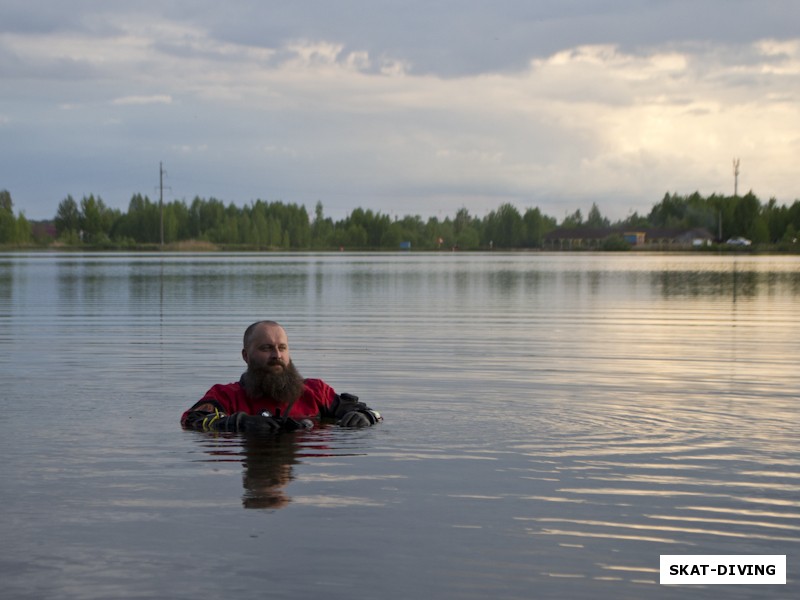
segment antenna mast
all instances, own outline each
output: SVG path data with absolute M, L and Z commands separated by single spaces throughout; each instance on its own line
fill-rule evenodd
M 740 158 L 734 158 L 733 161 L 734 185 L 734 197 L 738 197 L 738 178 L 739 174 Z

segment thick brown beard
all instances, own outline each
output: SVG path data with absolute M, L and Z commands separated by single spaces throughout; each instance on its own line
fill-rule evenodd
M 248 396 L 255 398 L 262 398 L 271 399 L 280 403 L 288 403 L 294 401 L 304 392 L 304 379 L 291 361 L 289 362 L 282 371 L 276 372 L 249 365 L 242 378 L 242 383 Z

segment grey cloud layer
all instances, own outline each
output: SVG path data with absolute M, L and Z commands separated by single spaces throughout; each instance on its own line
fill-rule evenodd
M 425 214 L 452 213 L 462 205 L 479 213 L 506 201 L 538 205 L 558 217 L 594 201 L 614 217 L 649 208 L 666 191 L 725 191 L 732 153 L 743 155 L 743 185 L 790 202 L 796 195 L 792 158 L 799 149 L 800 36 L 786 32 L 800 12 L 791 2 L 561 2 L 228 2 L 138 2 L 131 5 L 103 2 L 27 3 L 16 8 L 0 5 L 0 69 L 8 92 L 0 103 L 0 136 L 9 141 L 0 152 L 0 184 L 32 218 L 52 216 L 62 196 L 98 193 L 111 205 L 124 208 L 133 192 L 151 193 L 158 161 L 167 162 L 174 197 L 215 196 L 242 204 L 258 197 L 312 204 L 319 199 L 335 212 L 361 207 Z

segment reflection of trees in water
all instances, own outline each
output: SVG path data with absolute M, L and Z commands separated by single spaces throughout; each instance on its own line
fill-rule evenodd
M 601 297 L 620 294 L 627 295 L 650 291 L 661 297 L 753 298 L 765 293 L 797 293 L 800 288 L 800 273 L 792 269 L 766 267 L 758 264 L 716 263 L 693 262 L 690 256 L 685 260 L 679 256 L 665 268 L 659 268 L 657 261 L 645 262 L 647 257 L 642 257 L 642 264 L 627 265 L 619 257 L 603 257 L 608 260 L 598 268 L 588 268 L 584 265 L 573 266 L 567 265 L 562 269 L 550 272 L 505 267 L 500 263 L 484 276 L 457 276 L 461 274 L 443 274 L 437 283 L 440 288 L 448 284 L 448 276 L 453 280 L 453 289 L 462 297 L 467 293 L 505 298 L 517 293 L 523 294 L 526 301 L 538 294 L 547 302 L 552 301 L 554 290 L 568 297 Z M 622 270 L 615 266 L 622 265 Z
M 736 271 L 735 266 L 733 271 L 669 271 L 653 272 L 651 276 L 654 287 L 665 297 L 683 296 L 702 297 L 735 297 L 740 296 L 753 297 L 758 294 L 760 284 L 764 283 L 762 275 L 755 271 Z M 782 283 L 790 282 L 788 278 Z

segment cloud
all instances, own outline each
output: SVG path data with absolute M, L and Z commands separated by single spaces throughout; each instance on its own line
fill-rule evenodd
M 111 104 L 118 105 L 137 105 L 160 104 L 172 104 L 172 98 L 170 95 L 160 94 L 162 95 L 138 96 L 128 96 L 114 99 Z
M 510 45 L 502 39 L 520 40 L 543 30 L 543 24 L 581 29 L 618 15 L 627 24 L 644 17 L 621 9 L 637 6 L 652 17 L 651 6 L 632 2 L 580 12 L 576 3 L 508 3 L 512 16 L 466 3 L 430 59 L 419 53 L 435 45 L 423 16 L 393 12 L 396 28 L 387 32 L 388 19 L 364 3 L 342 2 L 304 20 L 291 8 L 279 28 L 281 11 L 266 16 L 260 3 L 240 2 L 211 20 L 211 4 L 198 1 L 191 16 L 181 3 L 152 4 L 147 10 L 98 12 L 65 21 L 62 27 L 29 26 L 27 30 L 0 33 L 0 66 L 10 93 L 3 107 L 4 129 L 15 135 L 14 152 L 0 149 L 0 162 L 9 166 L 8 186 L 18 207 L 36 198 L 51 198 L 39 214 L 51 217 L 64 194 L 100 193 L 107 203 L 125 209 L 131 194 L 151 189 L 153 164 L 166 163 L 175 197 L 212 196 L 242 204 L 258 197 L 311 204 L 321 199 L 329 213 L 341 215 L 355 207 L 449 215 L 463 205 L 479 213 L 507 200 L 522 206 L 536 205 L 558 217 L 595 202 L 613 218 L 648 209 L 668 191 L 730 192 L 732 156 L 742 157 L 740 187 L 790 202 L 798 196 L 793 160 L 800 148 L 800 38 L 768 37 L 738 41 L 699 39 L 691 32 L 645 46 L 636 38 L 588 34 L 566 36 L 573 44 Z M 51 160 L 62 160 L 47 182 L 34 183 L 24 175 L 26 164 Z M 447 61 L 445 55 L 472 52 L 470 44 L 488 53 L 468 69 Z M 436 5 L 424 4 L 435 24 L 445 22 Z M 367 26 L 349 23 L 359 7 L 366 12 Z M 486 48 L 493 34 L 504 50 Z

